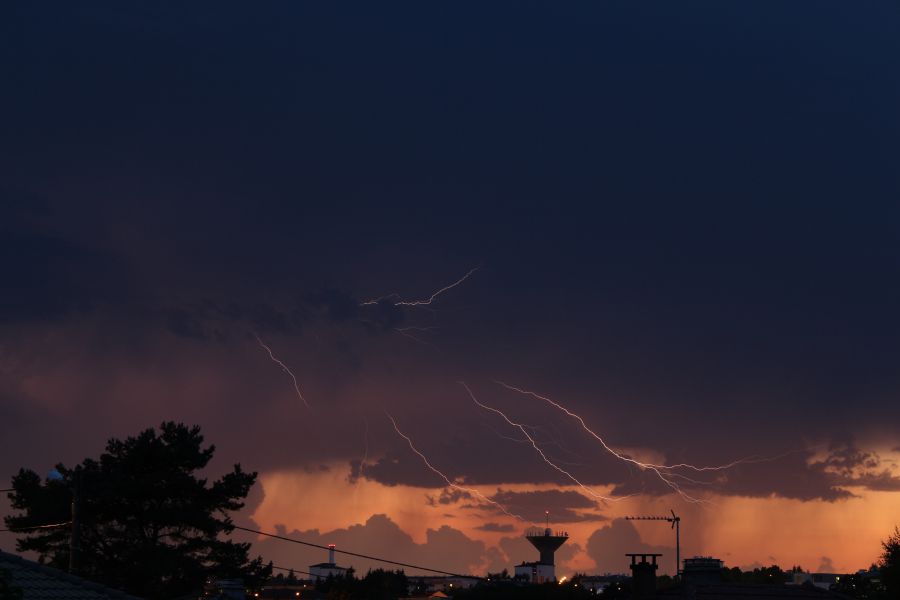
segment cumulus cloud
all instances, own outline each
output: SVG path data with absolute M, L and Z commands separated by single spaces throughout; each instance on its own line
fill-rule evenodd
M 824 573 L 832 573 L 836 572 L 836 567 L 835 567 L 831 558 L 827 556 L 822 556 L 820 563 L 817 569 L 817 572 Z
M 661 570 L 671 572 L 675 569 L 666 565 L 674 565 L 674 548 L 669 546 L 655 546 L 643 542 L 638 531 L 632 522 L 621 519 L 614 519 L 609 525 L 597 530 L 588 538 L 586 550 L 588 554 L 596 563 L 598 572 L 605 573 L 628 573 L 628 560 L 623 554 L 642 552 L 664 554 L 660 559 Z
M 487 553 L 484 542 L 471 539 L 457 529 L 444 525 L 436 529 L 427 529 L 425 543 L 417 543 L 385 514 L 375 514 L 364 523 L 325 532 L 315 529 L 302 531 L 294 530 L 289 531 L 281 525 L 277 527 L 276 534 L 282 536 L 321 545 L 335 544 L 338 550 L 346 550 L 454 573 L 466 574 L 480 571 L 495 557 Z M 306 571 L 308 566 L 326 560 L 326 551 L 307 547 L 271 538 L 265 538 L 254 542 L 254 550 L 280 566 Z M 343 566 L 352 567 L 362 573 L 375 568 L 402 568 L 384 563 L 338 554 L 336 560 Z M 406 573 L 429 574 L 429 572 L 405 568 Z
M 596 502 L 575 491 L 544 490 L 520 492 L 505 490 L 500 490 L 490 498 L 515 514 L 519 514 L 526 519 L 539 523 L 544 521 L 547 510 L 552 523 L 570 523 L 586 521 L 602 521 L 608 518 L 597 511 L 598 507 Z M 489 508 L 491 505 L 482 505 L 482 508 Z
M 488 522 L 476 527 L 476 529 L 487 532 L 493 532 L 508 533 L 514 531 L 515 527 L 511 524 L 503 524 L 492 522 Z

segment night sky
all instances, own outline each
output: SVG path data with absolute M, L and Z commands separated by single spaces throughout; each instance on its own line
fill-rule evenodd
M 570 532 L 558 573 L 624 571 L 624 553 L 656 548 L 672 561 L 674 540 L 667 526 L 625 522 L 624 514 L 681 513 L 683 556 L 713 555 L 736 567 L 764 564 L 847 571 L 869 566 L 900 515 L 900 8 L 893 2 L 767 2 L 429 3 L 33 2 L 0 6 L 0 441 L 0 476 L 9 477 L 22 465 L 41 472 L 99 454 L 106 440 L 171 420 L 198 424 L 218 450 L 211 473 L 238 462 L 261 477 L 238 523 L 458 571 L 482 573 L 537 558 L 520 533 L 549 509 L 554 526 Z M 546 395 L 578 414 L 616 451 L 644 462 L 722 465 L 750 456 L 744 464 L 679 480 L 694 504 L 650 472 L 612 457 L 572 419 L 540 399 L 508 390 L 494 380 Z M 613 501 L 599 501 L 542 460 L 519 430 L 472 402 L 461 382 L 482 402 L 527 425 L 549 458 Z M 298 570 L 324 559 L 324 554 L 264 540 L 255 551 Z M 477 496 L 444 485 L 392 428 L 388 412 L 435 468 L 525 518 L 511 518 Z M 293 371 L 308 408 L 256 337 Z M 427 305 L 408 306 L 461 279 Z

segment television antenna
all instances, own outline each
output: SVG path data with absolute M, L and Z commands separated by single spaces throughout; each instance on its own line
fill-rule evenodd
M 626 516 L 624 520 L 633 521 L 664 521 L 672 523 L 671 528 L 675 530 L 676 536 L 676 576 L 680 576 L 681 572 L 680 549 L 680 524 L 681 518 L 674 513 L 674 510 L 670 510 L 672 516 Z

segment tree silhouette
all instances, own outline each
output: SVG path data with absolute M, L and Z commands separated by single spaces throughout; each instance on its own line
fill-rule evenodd
M 4 518 L 8 528 L 24 530 L 17 542 L 17 550 L 37 552 L 40 561 L 65 570 L 69 565 L 70 527 L 24 531 L 28 527 L 69 521 L 73 494 L 78 508 L 77 547 L 77 574 L 147 599 L 170 598 L 200 591 L 206 578 L 241 578 L 251 588 L 272 572 L 260 559 L 248 560 L 249 543 L 237 543 L 219 538 L 233 530 L 229 513 L 240 509 L 257 476 L 243 471 L 239 465 L 211 484 L 196 474 L 207 466 L 216 447 L 204 447 L 200 428 L 165 421 L 156 432 L 152 427 L 124 440 L 111 439 L 98 460 L 88 458 L 72 469 L 57 464 L 58 478 L 42 480 L 34 471 L 22 469 L 12 479 L 11 505 L 18 513 Z
M 881 580 L 889 596 L 893 598 L 900 598 L 900 528 L 895 527 L 894 531 L 882 544 L 883 550 L 879 566 L 881 573 Z

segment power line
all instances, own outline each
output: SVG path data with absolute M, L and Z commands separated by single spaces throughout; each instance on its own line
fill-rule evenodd
M 274 569 L 286 571 L 292 571 L 295 573 L 299 573 L 307 575 L 313 576 L 313 574 L 309 572 L 297 569 L 278 566 L 272 565 L 273 570 Z
M 451 572 L 382 558 L 339 549 L 277 535 L 234 525 L 232 527 L 236 529 L 294 543 L 325 550 L 333 550 L 338 553 L 379 562 L 432 572 L 450 576 L 483 579 L 479 577 L 467 575 L 462 575 Z
M 27 527 L 21 527 L 5 529 L 0 529 L 0 532 L 22 532 L 40 529 L 57 528 L 71 525 L 73 523 L 71 521 L 67 522 L 52 524 L 42 525 Z

